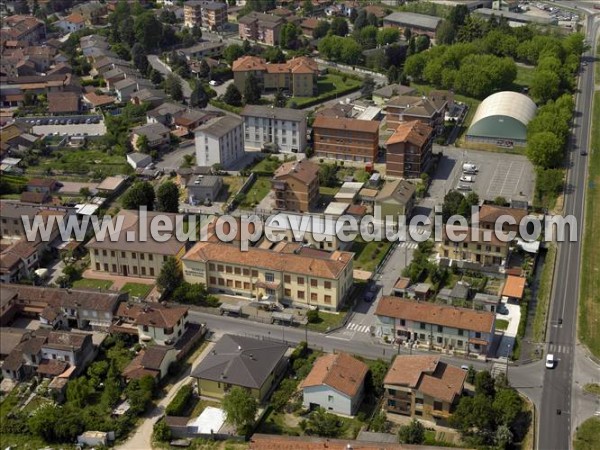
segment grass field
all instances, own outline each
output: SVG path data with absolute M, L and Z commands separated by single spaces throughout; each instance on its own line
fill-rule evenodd
M 105 280 L 89 279 L 84 278 L 77 280 L 73 283 L 73 288 L 88 289 L 99 289 L 106 290 L 110 289 L 114 282 L 109 280 Z
M 379 263 L 380 263 L 386 254 L 391 244 L 390 242 L 379 242 L 375 241 L 367 242 L 358 237 L 354 242 L 350 251 L 355 253 L 354 260 L 354 268 L 356 269 L 368 271 L 374 271 Z
M 339 187 L 332 187 L 322 186 L 319 188 L 319 192 L 321 195 L 330 196 L 332 197 L 336 195 L 339 190 Z
M 508 328 L 509 322 L 509 321 L 501 319 L 497 319 L 495 323 L 495 326 L 496 330 L 505 330 Z
M 600 232 L 600 94 L 596 93 L 594 101 L 592 143 L 589 153 L 589 175 L 586 198 L 585 230 L 581 268 L 581 279 L 579 313 L 579 323 L 578 330 L 580 339 L 596 357 L 600 357 L 600 244 L 597 238 Z
M 134 297 L 145 298 L 150 292 L 152 288 L 152 285 L 143 284 L 137 283 L 125 283 L 121 289 L 121 291 L 128 292 L 130 296 Z
M 532 67 L 525 67 L 518 65 L 517 68 L 517 76 L 514 85 L 515 90 L 520 90 L 525 87 L 529 88 L 533 80 L 534 72 L 535 69 Z
M 589 383 L 584 386 L 584 391 L 592 394 L 598 396 L 600 396 L 600 384 L 594 383 Z
M 39 165 L 27 167 L 26 175 L 38 175 L 46 173 L 49 169 L 54 173 L 63 173 L 84 175 L 92 171 L 100 171 L 104 174 L 109 175 L 113 175 L 127 173 L 128 167 L 125 156 L 119 155 L 110 155 L 100 150 L 86 149 L 78 150 L 63 150 L 55 152 L 52 157 L 40 158 Z
M 271 184 L 270 179 L 263 177 L 257 177 L 257 179 L 249 190 L 245 197 L 244 201 L 241 202 L 239 206 L 242 208 L 252 208 L 256 206 L 262 200 L 263 200 L 270 190 Z
M 548 309 L 552 288 L 553 276 L 557 250 L 556 245 L 550 243 L 546 256 L 540 282 L 540 286 L 537 292 L 537 299 L 536 308 L 533 326 L 533 337 L 536 342 L 543 342 L 545 336 L 546 324 Z
M 318 83 L 318 95 L 315 97 L 296 97 L 288 99 L 288 107 L 294 103 L 296 104 L 299 109 L 311 104 L 319 103 L 356 90 L 361 87 L 361 81 L 360 81 L 349 76 L 344 79 L 341 75 L 331 73 L 319 78 Z
M 578 428 L 575 434 L 575 438 L 573 444 L 575 450 L 594 450 L 600 448 L 600 418 L 596 417 L 592 417 L 581 424 Z
M 328 313 L 319 310 L 319 317 L 320 321 L 315 323 L 308 323 L 308 329 L 312 331 L 319 332 L 324 332 L 331 328 L 338 326 L 342 321 L 344 317 L 343 313 L 338 314 Z

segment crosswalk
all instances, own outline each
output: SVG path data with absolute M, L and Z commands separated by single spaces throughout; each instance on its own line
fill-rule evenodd
M 397 245 L 400 247 L 414 250 L 418 248 L 418 244 L 414 242 L 401 242 Z
M 370 326 L 358 324 L 353 322 L 350 322 L 346 327 L 347 330 L 363 333 L 370 333 Z
M 570 345 L 550 344 L 548 348 L 548 353 L 556 353 L 567 354 L 571 353 L 572 348 Z

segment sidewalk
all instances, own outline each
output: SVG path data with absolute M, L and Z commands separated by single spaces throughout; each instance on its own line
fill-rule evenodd
M 153 426 L 163 414 L 164 410 L 182 386 L 195 381 L 190 375 L 193 370 L 213 348 L 214 343 L 210 342 L 192 364 L 191 370 L 185 372 L 181 377 L 172 387 L 165 397 L 160 400 L 157 405 L 152 408 L 144 417 L 142 422 L 133 435 L 126 441 L 115 448 L 118 450 L 145 450 L 152 449 L 152 436 Z

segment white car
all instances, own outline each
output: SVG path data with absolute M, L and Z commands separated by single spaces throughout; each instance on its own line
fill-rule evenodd
M 461 191 L 471 191 L 472 189 L 470 185 L 468 184 L 459 183 L 459 184 L 457 187 L 458 190 Z
M 553 354 L 547 354 L 546 359 L 546 364 L 545 362 L 546 368 L 553 369 L 556 361 L 555 358 Z
M 460 181 L 463 182 L 468 182 L 470 183 L 475 181 L 474 176 L 468 175 L 463 175 L 460 177 Z
M 210 80 L 209 83 L 210 86 L 218 86 L 219 84 L 220 83 L 216 80 Z

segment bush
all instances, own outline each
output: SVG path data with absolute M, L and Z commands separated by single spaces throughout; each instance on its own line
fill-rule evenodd
M 318 310 L 314 309 L 316 310 L 310 310 L 306 313 L 306 317 L 308 321 L 308 323 L 317 323 L 319 320 L 320 319 Z
M 173 399 L 169 404 L 165 410 L 165 414 L 171 416 L 179 416 L 183 415 L 189 403 L 192 398 L 193 392 L 192 386 L 193 385 L 189 384 L 182 387 L 177 393 Z
M 162 419 L 155 423 L 153 431 L 153 436 L 154 440 L 162 442 L 170 441 L 172 434 L 170 429 L 165 420 Z

